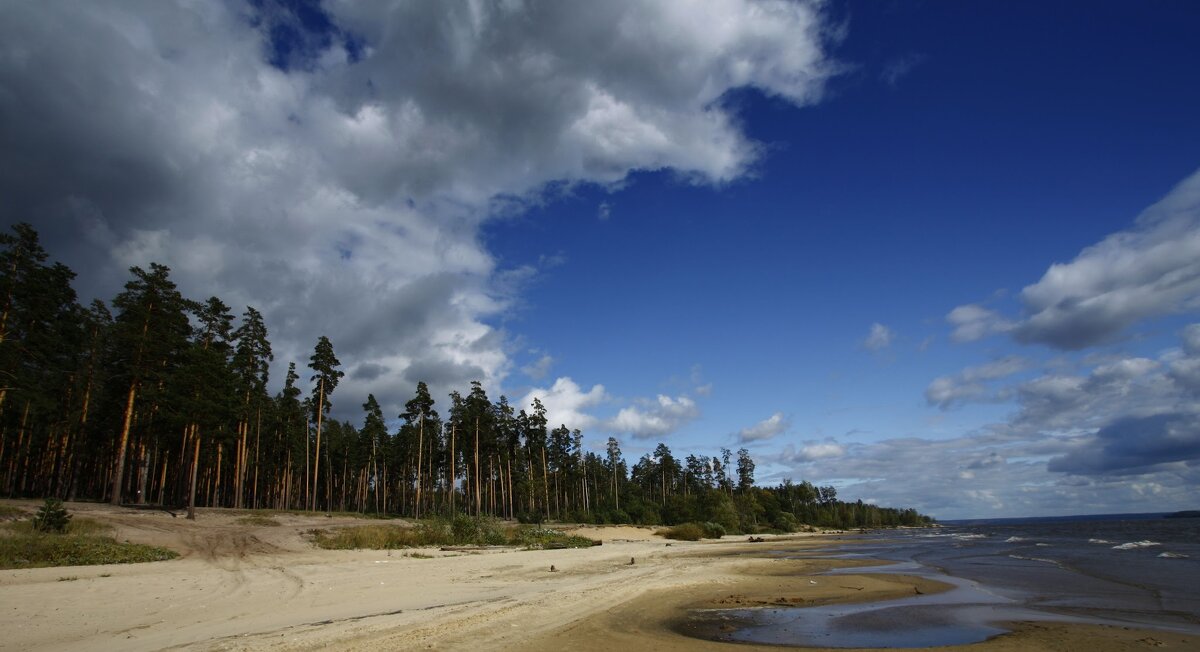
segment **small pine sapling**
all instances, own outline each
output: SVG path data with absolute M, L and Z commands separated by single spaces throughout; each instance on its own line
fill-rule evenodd
M 68 512 L 60 499 L 52 497 L 46 499 L 44 504 L 33 518 L 33 526 L 37 531 L 60 533 L 65 532 L 72 516 Z

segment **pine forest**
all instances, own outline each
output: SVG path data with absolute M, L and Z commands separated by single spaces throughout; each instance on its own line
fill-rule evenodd
M 364 512 L 415 517 L 460 513 L 520 520 L 666 524 L 700 521 L 717 523 L 729 531 L 795 530 L 803 526 L 870 527 L 924 524 L 929 519 L 913 511 L 838 501 L 836 489 L 786 481 L 769 489 L 755 485 L 755 463 L 746 449 L 677 457 L 665 443 L 630 464 L 613 436 L 602 451 L 585 450 L 582 431 L 552 421 L 539 400 L 526 407 L 511 405 L 503 395 L 493 401 L 480 382 L 438 398 L 420 381 L 398 415 L 385 414 L 375 396 L 347 397 L 336 391 L 344 374 L 330 339 L 320 336 L 309 359 L 290 362 L 283 379 L 269 378 L 273 355 L 263 314 L 249 306 L 239 316 L 217 297 L 198 300 L 182 296 L 164 265 L 132 268 L 124 290 L 110 301 L 80 305 L 72 285 L 74 271 L 50 260 L 33 228 L 21 223 L 0 238 L 0 490 L 9 497 L 43 497 L 183 508 L 193 517 L 195 507 Z M 332 401 L 361 403 L 361 418 L 355 421 L 330 419 Z

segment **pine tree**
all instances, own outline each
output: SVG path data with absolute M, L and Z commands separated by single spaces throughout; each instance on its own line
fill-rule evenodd
M 438 413 L 433 409 L 434 401 L 425 382 L 419 381 L 416 390 L 415 396 L 405 404 L 405 411 L 398 415 L 403 421 L 401 432 L 405 443 L 409 450 L 405 451 L 407 458 L 415 460 L 415 474 L 414 517 L 420 517 L 426 483 L 424 470 L 427 464 L 432 462 L 432 455 L 440 428 L 440 419 Z M 429 484 L 433 485 L 435 480 L 430 473 Z
M 238 341 L 233 360 L 233 369 L 238 381 L 237 391 L 242 396 L 238 423 L 237 462 L 235 466 L 235 507 L 242 508 L 245 495 L 245 483 L 249 454 L 249 434 L 251 421 L 255 422 L 255 471 L 256 475 L 263 405 L 267 397 L 266 387 L 269 376 L 269 366 L 274 357 L 267 336 L 267 331 L 262 315 L 252 307 L 247 307 L 241 324 L 232 336 Z M 258 484 L 256 478 L 254 484 L 256 493 Z
M 164 385 L 186 347 L 190 326 L 186 312 L 191 304 L 182 297 L 169 277 L 169 268 L 153 262 L 149 272 L 137 267 L 130 268 L 135 278 L 127 283 L 124 291 L 114 299 L 113 304 L 118 310 L 113 332 L 115 359 L 112 363 L 114 374 L 126 389 L 121 429 L 116 444 L 110 501 L 119 505 L 123 496 L 124 470 L 133 419 L 140 391 L 152 392 Z
M 70 522 L 71 516 L 65 508 L 61 500 L 54 497 L 48 497 L 40 508 L 32 520 L 34 529 L 43 532 L 61 533 L 65 531 Z
M 378 463 L 380 451 L 387 449 L 388 434 L 381 407 L 373 394 L 368 394 L 368 401 L 362 405 L 366 415 L 363 427 L 360 433 L 365 440 L 370 452 L 367 464 L 363 469 L 362 474 L 365 478 L 370 478 L 366 481 L 366 487 L 370 492 L 374 501 L 374 511 L 380 512 L 379 493 L 379 476 Z
M 334 354 L 333 346 L 328 338 L 323 335 L 319 338 L 308 366 L 315 372 L 310 380 L 315 381 L 316 385 L 313 389 L 313 409 L 317 425 L 313 464 L 313 471 L 310 510 L 316 510 L 316 489 L 319 483 L 320 454 L 323 417 L 332 409 L 328 399 L 345 373 L 337 369 L 341 364 Z M 331 499 L 327 492 L 327 508 Z

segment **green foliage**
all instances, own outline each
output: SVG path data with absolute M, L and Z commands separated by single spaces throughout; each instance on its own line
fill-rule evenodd
M 315 545 L 325 549 L 394 549 L 416 547 L 496 545 L 517 546 L 533 549 L 547 548 L 586 547 L 596 545 L 592 539 L 568 535 L 561 531 L 547 528 L 523 526 L 505 526 L 493 518 L 461 515 L 441 517 L 425 520 L 413 526 L 390 525 L 369 525 L 340 528 L 333 530 L 311 530 Z
M 34 529 L 46 533 L 64 533 L 72 517 L 68 512 L 60 499 L 53 497 L 47 497 L 32 521 Z
M 540 512 L 521 512 L 517 514 L 517 519 L 519 523 L 526 524 L 540 525 L 544 520 L 544 515 Z
M 47 534 L 34 529 L 31 522 L 8 524 L 0 530 L 0 569 L 8 569 L 146 562 L 172 559 L 178 556 L 175 552 L 162 548 L 144 545 L 118 542 L 111 536 L 97 533 L 110 529 L 93 521 L 82 519 L 71 523 L 64 534 Z
M 675 540 L 694 541 L 698 541 L 703 538 L 705 533 L 703 527 L 696 523 L 684 523 L 667 529 L 660 533 L 663 537 Z
M 689 522 L 673 526 L 658 533 L 663 537 L 674 540 L 697 541 L 701 539 L 718 539 L 726 535 L 727 531 L 721 524 L 713 522 Z

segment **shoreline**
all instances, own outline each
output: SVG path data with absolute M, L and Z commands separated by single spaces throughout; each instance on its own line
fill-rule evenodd
M 528 551 L 509 549 L 456 553 L 433 549 L 329 551 L 315 549 L 304 534 L 310 529 L 364 524 L 361 519 L 277 513 L 274 527 L 244 523 L 245 511 L 201 510 L 195 523 L 165 514 L 81 503 L 70 505 L 74 513 L 114 525 L 121 540 L 172 547 L 183 555 L 177 560 L 142 564 L 0 570 L 0 650 L 160 650 L 278 650 L 515 649 L 550 652 L 564 649 L 779 650 L 779 646 L 720 642 L 700 638 L 690 609 L 797 607 L 868 602 L 943 591 L 950 586 L 927 577 L 853 569 L 881 564 L 876 560 L 823 557 L 830 547 L 850 543 L 853 534 L 768 535 L 762 544 L 731 536 L 719 541 L 685 542 L 663 540 L 650 528 L 623 526 L 579 526 L 572 531 L 605 542 L 593 548 Z M 1015 624 L 1012 632 L 982 643 L 939 649 L 996 651 L 1085 649 L 1095 652 L 1163 647 L 1182 650 L 1200 646 L 1200 637 L 1142 628 L 1036 622 Z M 838 574 L 817 575 L 838 567 Z

